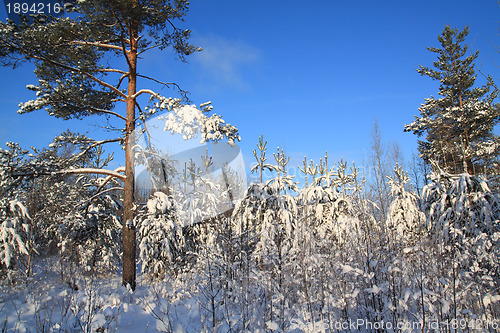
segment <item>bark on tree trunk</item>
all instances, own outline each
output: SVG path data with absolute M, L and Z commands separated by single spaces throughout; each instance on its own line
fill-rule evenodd
M 133 223 L 134 213 L 134 193 L 135 189 L 134 178 L 134 158 L 133 147 L 135 143 L 134 135 L 135 125 L 135 98 L 130 97 L 136 93 L 137 87 L 137 29 L 132 29 L 130 36 L 130 49 L 128 53 L 129 63 L 129 75 L 128 88 L 127 109 L 126 136 L 125 149 L 125 175 L 124 192 L 123 225 L 122 233 L 123 241 L 123 270 L 122 281 L 123 285 L 128 286 L 135 291 L 136 283 L 136 242 L 135 227 Z
M 467 172 L 471 175 L 475 175 L 474 165 L 471 159 L 469 159 L 471 158 L 467 159 Z

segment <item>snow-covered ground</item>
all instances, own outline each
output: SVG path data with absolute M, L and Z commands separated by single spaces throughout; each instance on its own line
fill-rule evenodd
M 173 288 L 167 283 L 153 283 L 139 280 L 137 289 L 133 292 L 121 285 L 121 278 L 117 275 L 104 279 L 81 278 L 62 281 L 61 276 L 53 272 L 35 274 L 30 283 L 15 287 L 1 287 L 0 300 L 0 330 L 8 332 L 122 332 L 126 333 L 149 332 L 198 332 L 203 331 L 199 313 L 199 308 L 194 299 L 181 291 L 172 292 Z

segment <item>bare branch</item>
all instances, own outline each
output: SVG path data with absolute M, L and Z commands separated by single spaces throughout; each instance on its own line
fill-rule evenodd
M 119 114 L 113 111 L 107 110 L 96 108 L 91 108 L 92 110 L 96 112 L 108 114 L 113 115 L 125 121 L 126 121 L 126 118 Z
M 147 51 L 158 47 L 162 45 L 160 44 L 155 44 L 155 45 L 148 47 L 144 49 L 140 52 L 137 53 L 137 55 L 141 55 L 141 54 L 146 52 Z
M 113 72 L 123 74 L 124 76 L 128 76 L 129 74 L 129 72 L 124 71 L 117 69 L 107 69 L 103 68 L 105 69 L 100 69 L 97 71 L 102 72 Z
M 149 94 L 154 97 L 158 98 L 159 97 L 158 94 L 153 91 L 149 89 L 142 89 L 140 90 L 133 95 L 129 97 L 133 99 L 134 99 L 141 95 L 145 93 Z
M 119 50 L 123 52 L 123 48 L 119 46 L 111 44 L 104 43 L 98 42 L 93 42 L 77 41 L 73 41 L 68 44 L 73 45 L 88 45 L 106 48 Z
M 118 142 L 124 139 L 120 138 L 114 138 L 116 139 L 112 139 L 97 141 L 95 142 L 89 146 L 79 154 L 76 157 L 76 159 L 78 159 L 84 155 L 91 149 L 100 145 L 113 142 Z
M 132 68 L 129 57 L 128 56 L 126 46 L 126 42 L 131 43 L 125 37 L 125 32 L 130 30 L 126 30 L 121 21 L 116 15 L 116 13 L 114 13 L 116 20 L 117 18 L 117 23 L 118 23 L 120 27 L 121 35 L 120 41 L 122 45 L 122 51 L 127 63 L 128 67 L 131 68 Z
M 126 179 L 126 176 L 116 171 L 108 170 L 104 169 L 84 168 L 78 168 L 76 169 L 68 169 L 55 172 L 52 172 L 51 175 L 62 174 L 102 174 L 111 176 L 124 180 Z
M 117 85 L 116 88 L 119 89 L 124 79 L 128 77 L 129 76 L 128 72 L 127 74 L 125 74 L 121 76 Z
M 142 120 L 144 128 L 144 130 L 147 136 L 148 140 L 148 145 L 150 149 L 152 148 L 151 145 L 151 136 L 147 128 L 146 121 L 146 117 L 139 104 L 136 100 L 135 103 L 137 108 L 138 108 L 140 116 L 140 117 L 137 118 Z
M 184 98 L 185 100 L 189 102 L 189 98 L 186 96 L 190 93 L 189 92 L 182 89 L 177 83 L 171 82 L 164 82 L 151 77 L 145 75 L 137 74 L 138 77 L 141 77 L 155 82 L 163 85 L 167 87 L 174 86 L 178 91 Z
M 108 192 L 114 191 L 116 190 L 120 190 L 124 191 L 124 188 L 120 187 L 113 187 L 108 189 L 107 189 L 101 192 L 97 191 L 99 192 L 97 193 L 91 197 L 79 204 L 77 205 L 79 206 L 91 201 L 99 196 Z

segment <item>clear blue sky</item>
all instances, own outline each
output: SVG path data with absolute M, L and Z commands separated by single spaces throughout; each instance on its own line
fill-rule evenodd
M 291 155 L 293 164 L 300 163 L 305 155 L 318 160 L 327 149 L 332 162 L 341 158 L 359 163 L 367 156 L 374 117 L 378 119 L 383 138 L 387 142 L 399 142 L 408 160 L 416 149 L 417 138 L 412 134 L 403 132 L 403 124 L 411 122 L 424 98 L 437 94 L 437 83 L 426 77 L 422 77 L 414 70 L 420 65 L 431 66 L 436 56 L 427 50 L 426 46 L 438 46 L 437 37 L 447 23 L 460 29 L 469 24 L 471 31 L 467 40 L 472 50 L 480 50 L 478 65 L 484 73 L 491 74 L 500 85 L 500 53 L 496 50 L 500 44 L 499 30 L 500 8 L 496 0 L 396 1 L 264 1 L 204 0 L 193 2 L 183 27 L 192 29 L 192 42 L 204 48 L 202 52 L 189 57 L 189 65 L 176 60 L 169 51 L 150 53 L 139 65 L 139 71 L 165 81 L 175 81 L 191 93 L 191 98 L 197 105 L 211 99 L 217 113 L 239 128 L 242 139 L 240 145 L 245 157 L 250 158 L 260 135 L 268 139 L 270 158 L 278 145 Z M 26 115 L 16 115 L 17 103 L 33 98 L 33 94 L 25 89 L 26 84 L 37 84 L 29 65 L 14 71 L 0 67 L 0 101 L 2 116 L 0 127 L 0 147 L 7 141 L 18 141 L 25 147 L 48 145 L 53 137 L 67 128 L 84 132 L 98 140 L 103 133 L 91 124 L 99 124 L 99 119 L 65 122 L 49 117 L 42 111 Z M 2 6 L 0 17 L 6 16 Z

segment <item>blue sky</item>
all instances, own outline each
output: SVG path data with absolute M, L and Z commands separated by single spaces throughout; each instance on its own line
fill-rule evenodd
M 483 73 L 490 74 L 500 85 L 500 53 L 496 50 L 500 44 L 499 30 L 500 8 L 496 0 L 458 1 L 333 1 L 235 1 L 192 1 L 190 10 L 182 27 L 192 29 L 192 42 L 204 48 L 203 52 L 190 56 L 188 65 L 179 61 L 168 51 L 147 53 L 139 66 L 139 72 L 166 81 L 175 81 L 191 93 L 190 97 L 197 104 L 210 100 L 214 106 L 214 111 L 239 128 L 242 139 L 240 145 L 248 164 L 252 162 L 252 152 L 261 134 L 268 140 L 269 156 L 279 145 L 292 157 L 290 164 L 300 164 L 304 156 L 318 160 L 327 149 L 331 161 L 342 159 L 359 163 L 368 155 L 373 120 L 377 116 L 384 142 L 398 142 L 407 160 L 416 149 L 417 138 L 412 134 L 403 132 L 403 125 L 413 120 L 423 99 L 437 94 L 438 84 L 427 77 L 422 77 L 414 70 L 420 65 L 431 66 L 436 56 L 427 50 L 426 46 L 438 46 L 437 38 L 446 24 L 460 28 L 468 24 L 471 30 L 467 40 L 472 50 L 480 50 L 478 65 Z M 53 137 L 68 128 L 98 139 L 104 135 L 95 125 L 100 123 L 98 118 L 80 121 L 59 121 L 40 111 L 26 115 L 16 115 L 17 104 L 34 97 L 24 86 L 36 83 L 30 64 L 14 71 L 0 67 L 0 101 L 2 116 L 0 127 L 0 147 L 7 141 L 18 141 L 23 147 L 48 145 Z M 148 82 L 142 81 L 142 88 L 151 86 Z M 163 95 L 169 95 L 169 90 L 162 90 Z M 0 17 L 6 16 L 2 6 Z

